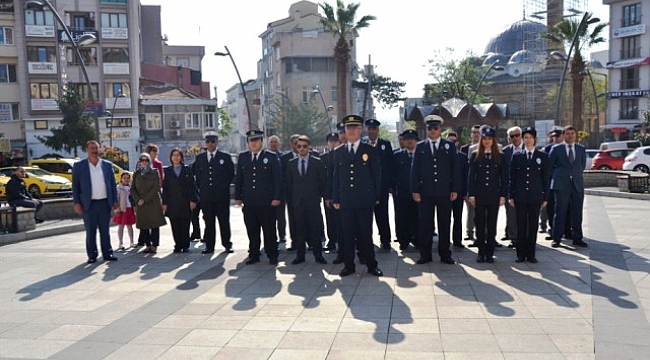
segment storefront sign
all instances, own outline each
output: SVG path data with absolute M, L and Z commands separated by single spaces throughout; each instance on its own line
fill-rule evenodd
M 612 30 L 612 37 L 615 38 L 619 38 L 633 36 L 640 35 L 645 33 L 645 24 L 640 24 L 636 25 Z
M 28 74 L 57 74 L 57 64 L 54 62 L 28 62 Z
M 609 92 L 607 95 L 608 99 L 627 98 L 635 98 L 648 97 L 650 94 L 650 90 L 628 90 L 630 91 L 625 91 Z
M 642 58 L 626 59 L 608 63 L 606 67 L 608 69 L 614 69 L 632 67 L 637 66 L 641 66 L 650 64 L 650 58 L 646 57 L 647 58 Z

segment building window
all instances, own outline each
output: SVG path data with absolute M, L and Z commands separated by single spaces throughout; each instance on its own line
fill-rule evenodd
M 37 120 L 35 121 L 34 122 L 34 129 L 37 130 L 48 130 L 48 121 L 46 120 Z
M 11 27 L 0 27 L 0 45 L 11 45 L 14 43 L 13 38 L 13 28 Z
M 630 37 L 622 38 L 621 47 L 621 53 L 620 55 L 621 59 L 637 58 L 641 56 L 641 36 L 632 36 Z
M 331 101 L 333 102 L 337 102 L 338 100 L 337 90 L 336 86 L 332 86 L 330 91 Z
M 303 88 L 302 93 L 302 103 L 306 104 L 309 103 L 310 95 L 311 92 L 307 89 Z
M 48 10 L 36 10 L 28 9 L 24 11 L 25 19 L 25 25 L 51 26 L 55 25 L 54 24 L 54 17 L 52 12 Z
M 129 48 L 102 48 L 103 56 L 103 62 L 114 63 L 129 63 Z
M 176 59 L 176 64 L 178 67 L 189 68 L 190 61 L 188 57 L 179 57 L 177 58 Z
M 14 83 L 17 81 L 16 72 L 16 66 L 13 64 L 0 64 L 0 83 Z
M 56 62 L 56 47 L 48 47 L 44 46 L 32 47 L 28 46 L 27 51 L 28 61 L 33 62 Z
M 631 67 L 627 68 L 621 69 L 621 78 L 620 89 L 635 89 L 639 88 L 639 67 Z
M 185 114 L 185 128 L 188 129 L 200 129 L 200 114 L 198 113 L 187 113 L 189 114 Z
M 68 82 L 67 87 L 81 95 L 83 99 L 90 99 L 90 95 L 88 91 L 88 87 L 86 83 L 69 83 Z M 99 99 L 99 95 L 98 84 L 96 83 L 91 83 L 92 87 L 93 95 L 93 99 L 96 101 L 100 100 Z
M 59 88 L 57 83 L 30 83 L 30 94 L 32 99 L 59 99 Z
M 639 116 L 638 111 L 638 99 L 621 99 L 620 119 L 638 119 Z
M 86 47 L 79 47 L 78 49 L 80 53 L 84 63 L 84 65 L 91 66 L 97 66 L 97 48 L 93 47 L 88 48 Z M 72 48 L 67 48 L 66 53 L 67 64 L 71 66 L 77 66 L 81 64 L 77 55 Z
M 623 12 L 622 27 L 626 27 L 640 24 L 642 16 L 641 7 L 641 3 L 631 5 L 623 6 Z
M 101 24 L 102 28 L 127 28 L 127 13 L 101 13 Z
M 130 83 L 105 83 L 105 98 L 112 98 L 116 97 L 120 94 L 124 94 L 127 97 L 131 97 L 130 87 Z
M 0 103 L 0 122 L 5 121 L 9 121 L 20 120 L 19 113 L 19 104 L 15 103 Z
M 214 114 L 212 113 L 205 113 L 204 116 L 204 125 L 205 129 L 213 129 L 215 128 L 214 121 Z
M 150 113 L 146 114 L 146 129 L 149 130 L 161 130 L 162 128 L 162 115 L 157 113 Z
M 90 29 L 95 29 L 95 13 L 73 13 L 69 15 L 71 19 L 71 29 L 81 30 Z

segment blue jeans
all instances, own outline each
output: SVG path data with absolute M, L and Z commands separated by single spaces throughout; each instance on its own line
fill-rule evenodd
M 36 218 L 36 213 L 40 211 L 44 205 L 43 201 L 35 199 L 34 200 L 24 199 L 16 199 L 18 200 L 13 200 L 8 203 L 12 206 L 21 207 L 31 208 L 35 208 L 35 216 Z M 34 201 L 37 201 L 37 204 L 34 203 Z

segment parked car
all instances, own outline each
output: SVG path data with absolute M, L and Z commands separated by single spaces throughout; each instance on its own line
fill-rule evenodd
M 79 161 L 79 159 L 65 158 L 42 158 L 38 159 L 33 159 L 29 161 L 29 166 L 41 168 L 54 174 L 65 178 L 71 181 L 72 179 L 72 168 L 75 162 Z M 131 173 L 124 170 L 118 166 L 111 162 L 114 172 L 116 183 L 119 183 L 122 173 L 126 172 Z
M 3 200 L 6 198 L 6 191 L 5 187 L 7 183 L 10 179 L 10 177 L 5 176 L 1 174 L 0 175 L 0 199 Z
M 68 179 L 58 176 L 39 168 L 25 166 L 24 168 L 26 172 L 24 180 L 28 191 L 35 197 L 48 196 L 70 196 L 72 193 L 72 183 Z M 2 174 L 9 177 L 14 174 L 16 167 L 8 167 L 0 168 L 0 174 Z
M 594 157 L 599 153 L 599 150 L 595 149 L 586 149 L 586 161 L 585 170 L 587 170 L 591 169 L 591 165 Z
M 635 149 L 607 149 L 599 152 L 593 159 L 591 167 L 592 170 L 621 170 L 626 156 L 630 154 Z
M 650 146 L 645 146 L 637 148 L 625 158 L 623 166 L 623 170 L 629 170 L 638 171 L 646 173 L 650 173 Z
M 599 150 L 616 149 L 634 149 L 640 147 L 641 147 L 642 144 L 637 140 L 628 140 L 626 141 L 622 141 L 604 142 L 600 144 Z

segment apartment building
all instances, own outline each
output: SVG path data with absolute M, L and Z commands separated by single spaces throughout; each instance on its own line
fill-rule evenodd
M 17 79 L 18 53 L 14 38 L 15 21 L 13 0 L 0 0 L 0 132 L 1 136 L 0 141 L 0 166 L 4 165 L 8 165 L 20 160 L 24 157 L 24 134 L 20 120 L 20 113 L 19 109 L 20 97 L 20 88 Z

